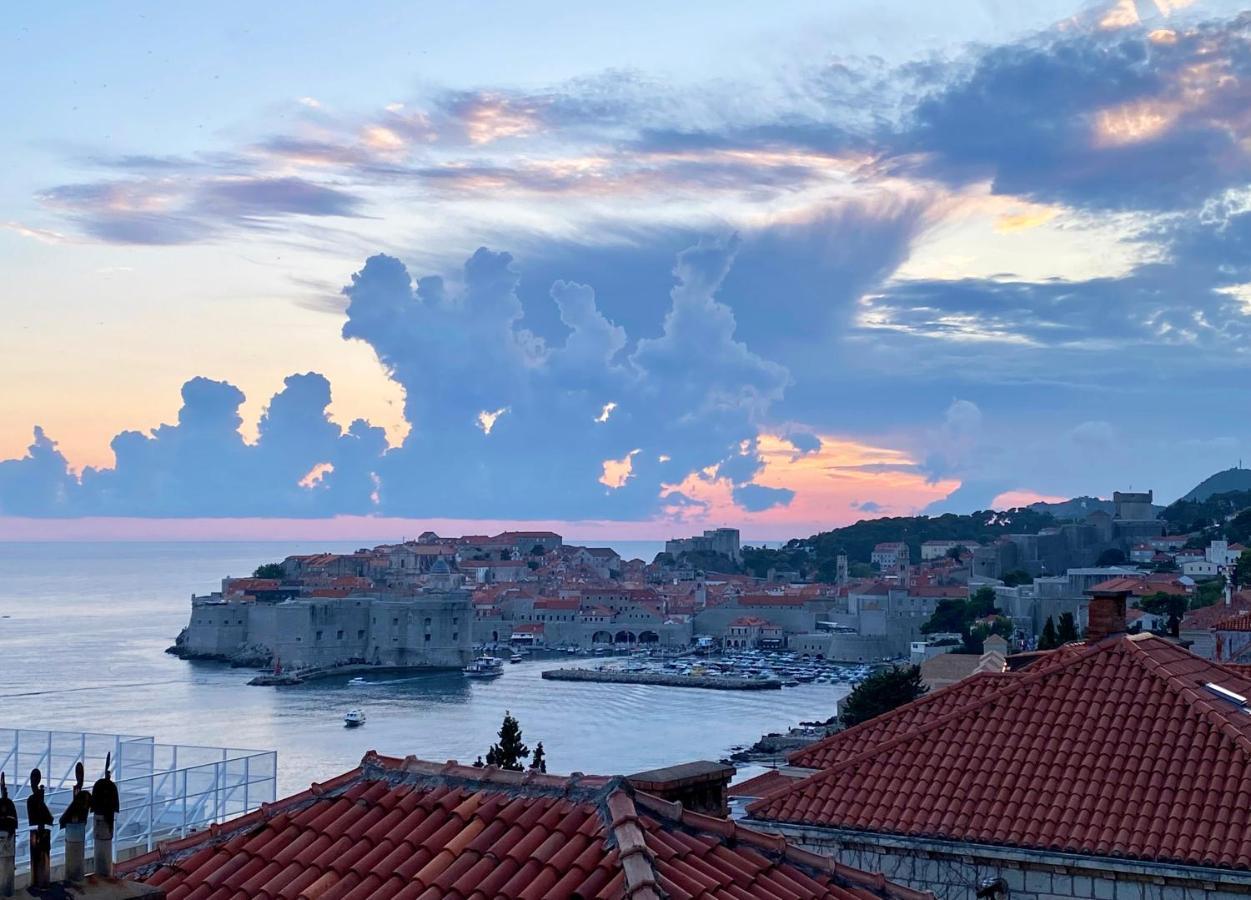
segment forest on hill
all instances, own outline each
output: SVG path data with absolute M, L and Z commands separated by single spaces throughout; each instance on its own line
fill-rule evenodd
M 1009 533 L 1033 533 L 1057 523 L 1051 514 L 1027 508 L 1018 508 L 1004 511 L 984 510 L 965 515 L 947 514 L 938 516 L 890 517 L 864 520 L 803 539 L 793 539 L 779 549 L 743 547 L 744 568 L 753 575 L 764 577 L 769 569 L 799 572 L 801 576 L 824 581 L 834 581 L 837 555 L 846 554 L 852 567 L 867 565 L 874 545 L 884 542 L 908 543 L 912 559 L 920 560 L 920 544 L 930 540 L 967 541 L 970 545 L 988 542 Z

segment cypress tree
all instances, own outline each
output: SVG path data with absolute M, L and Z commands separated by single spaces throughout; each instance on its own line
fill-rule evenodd
M 1053 619 L 1048 617 L 1040 637 L 1037 645 L 1039 650 L 1049 650 L 1057 648 L 1060 642 Z
M 499 741 L 490 748 L 487 757 L 487 765 L 496 765 L 503 769 L 521 771 L 524 767 L 522 761 L 530 756 L 531 752 L 522 741 L 522 733 L 518 722 L 507 710 L 498 734 Z
M 546 759 L 543 744 L 540 740 L 536 746 L 530 768 L 543 773 L 547 773 Z
M 1071 612 L 1066 612 L 1060 615 L 1058 631 L 1058 637 L 1061 644 L 1078 640 L 1079 636 L 1074 616 Z

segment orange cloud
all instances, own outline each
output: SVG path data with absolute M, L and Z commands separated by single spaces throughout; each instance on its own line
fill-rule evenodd
M 641 451 L 634 448 L 619 459 L 608 459 L 603 461 L 603 470 L 599 482 L 612 489 L 623 487 L 632 475 L 633 457 Z
M 1063 502 L 1071 498 L 1052 495 L 1046 495 L 1027 489 L 1017 489 L 999 494 L 992 501 L 991 506 L 997 509 L 1003 509 L 1023 507 L 1042 502 L 1049 503 Z
M 958 489 L 960 481 L 949 479 L 931 483 L 916 467 L 916 461 L 906 452 L 833 436 L 820 435 L 821 448 L 811 453 L 801 453 L 781 435 L 762 434 L 757 443 L 764 465 L 754 482 L 763 486 L 793 490 L 795 494 L 790 504 L 750 513 L 733 502 L 733 484 L 710 469 L 689 474 L 680 482 L 665 486 L 662 496 L 671 499 L 664 513 L 672 520 L 689 526 L 732 522 L 753 536 L 778 539 L 805 535 L 881 515 L 911 515 Z M 873 513 L 865 513 L 859 505 L 872 502 Z

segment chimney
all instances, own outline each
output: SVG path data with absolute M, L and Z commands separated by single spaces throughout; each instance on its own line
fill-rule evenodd
M 697 761 L 638 773 L 625 777 L 634 788 L 670 802 L 680 802 L 684 808 L 690 811 L 723 818 L 728 816 L 728 784 L 736 773 L 735 768 L 711 761 Z
M 1088 624 L 1086 636 L 1086 644 L 1092 644 L 1111 636 L 1126 633 L 1127 629 L 1126 618 L 1127 600 L 1131 592 L 1127 590 L 1109 590 L 1105 591 L 1092 591 L 1088 609 Z

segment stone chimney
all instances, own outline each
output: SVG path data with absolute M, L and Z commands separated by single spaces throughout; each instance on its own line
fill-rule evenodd
M 1129 590 L 1110 590 L 1108 591 L 1092 591 L 1088 609 L 1088 624 L 1086 636 L 1086 644 L 1093 644 L 1108 637 L 1127 632 L 1126 613 Z
M 685 809 L 695 812 L 718 817 L 728 817 L 728 784 L 736 773 L 735 768 L 711 761 L 697 761 L 633 774 L 625 777 L 634 788 L 670 802 L 680 802 Z

